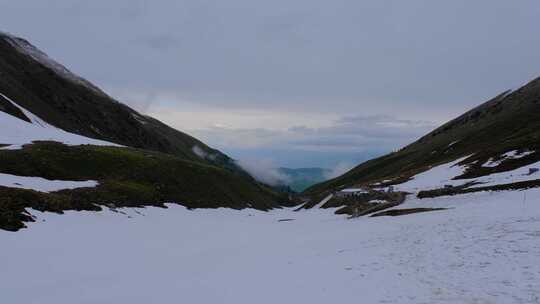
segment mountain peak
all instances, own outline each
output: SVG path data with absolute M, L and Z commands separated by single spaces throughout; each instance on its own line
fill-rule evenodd
M 174 154 L 196 162 L 216 165 L 239 171 L 226 155 L 209 147 L 200 141 L 184 133 L 174 129 L 155 119 L 151 119 L 112 98 L 88 81 L 72 72 L 26 40 L 2 31 L 0 38 L 0 92 L 12 99 L 51 125 L 66 131 L 88 137 L 108 141 L 127 146 Z M 209 155 L 217 155 L 212 159 L 201 159 L 192 149 L 196 146 Z
M 1 38 L 8 43 L 18 51 L 43 65 L 57 73 L 60 76 L 79 85 L 84 86 L 98 94 L 107 96 L 107 94 L 87 80 L 75 74 L 58 62 L 47 55 L 47 54 L 36 47 L 27 40 L 9 33 L 0 31 L 0 38 Z

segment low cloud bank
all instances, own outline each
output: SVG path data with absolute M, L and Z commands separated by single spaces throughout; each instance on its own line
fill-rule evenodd
M 192 147 L 192 151 L 198 156 L 203 159 L 211 160 L 212 161 L 216 159 L 217 155 L 215 154 L 208 153 L 198 146 L 196 145 Z
M 286 185 L 290 184 L 291 180 L 290 176 L 287 175 L 280 172 L 277 167 L 272 160 L 266 159 L 251 159 L 249 160 L 237 160 L 236 163 L 253 177 L 260 182 L 267 184 L 271 186 L 277 186 Z
M 236 163 L 239 166 L 260 182 L 264 183 L 271 186 L 290 186 L 307 177 L 305 176 L 292 176 L 279 169 L 275 162 L 270 159 L 251 159 L 247 160 L 237 160 Z M 354 168 L 355 164 L 348 162 L 340 162 L 330 169 L 323 169 L 323 176 L 324 180 L 318 180 L 314 183 L 320 182 L 334 178 L 339 176 Z

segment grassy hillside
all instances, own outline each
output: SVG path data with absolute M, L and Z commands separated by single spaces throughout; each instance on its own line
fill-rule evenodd
M 119 206 L 161 205 L 166 202 L 178 203 L 191 208 L 221 207 L 240 208 L 250 207 L 266 210 L 288 204 L 288 198 L 258 183 L 225 154 L 211 148 L 195 138 L 172 128 L 153 118 L 144 115 L 115 100 L 86 80 L 74 74 L 23 39 L 0 32 L 0 92 L 17 104 L 51 125 L 68 132 L 123 145 L 131 148 L 92 146 L 68 146 L 53 142 L 41 142 L 26 146 L 21 150 L 0 150 L 0 173 L 22 176 L 41 177 L 54 180 L 98 180 L 100 185 L 94 188 L 85 188 L 48 193 L 0 187 L 0 228 L 16 230 L 24 226 L 24 221 L 32 220 L 24 212 L 24 208 L 30 207 L 41 210 L 60 212 L 64 210 L 96 210 L 103 204 Z M 30 123 L 24 113 L 10 101 L 0 95 L 0 111 Z M 0 142 L 0 146 L 12 144 L 11 142 Z
M 356 184 L 366 184 L 390 180 L 387 184 L 395 183 L 406 180 L 417 173 L 424 171 L 435 165 L 471 155 L 465 162 L 469 165 L 469 170 L 461 177 L 468 178 L 504 171 L 535 162 L 540 160 L 540 153 L 535 153 L 524 158 L 505 162 L 499 166 L 492 168 L 485 168 L 480 165 L 491 158 L 512 150 L 540 150 L 540 77 L 516 91 L 504 93 L 456 118 L 440 127 L 401 150 L 363 163 L 341 176 L 309 188 L 304 193 L 308 195 L 320 194 L 341 187 Z
M 0 172 L 10 174 L 24 176 L 38 176 L 53 180 L 97 180 L 101 184 L 94 188 L 82 188 L 48 193 L 0 187 L 0 228 L 14 230 L 24 227 L 23 221 L 32 220 L 25 216 L 24 208 L 29 207 L 40 210 L 59 212 L 66 210 L 96 210 L 100 205 L 129 206 L 160 205 L 167 202 L 177 203 L 190 208 L 205 208 L 228 207 L 237 209 L 251 207 L 262 210 L 266 210 L 288 204 L 288 198 L 277 194 L 264 186 L 252 182 L 223 168 L 185 160 L 173 155 L 130 148 L 94 146 L 69 146 L 53 142 L 38 142 L 18 150 L 0 150 Z

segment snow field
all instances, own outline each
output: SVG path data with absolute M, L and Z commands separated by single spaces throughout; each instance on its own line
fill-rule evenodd
M 443 198 L 420 200 L 412 198 L 397 208 L 442 207 L 451 209 L 396 217 L 364 218 L 348 220 L 327 210 L 318 209 L 294 212 L 289 209 L 262 212 L 251 210 L 238 211 L 223 209 L 189 211 L 182 207 L 135 209 L 119 209 L 120 213 L 110 212 L 71 212 L 61 215 L 31 211 L 39 220 L 17 234 L 0 231 L 0 259 L 11 262 L 4 264 L 0 278 L 1 299 L 12 303 L 276 303 L 536 303 L 540 290 L 540 188 L 525 191 L 485 192 Z M 279 223 L 283 218 L 295 220 Z

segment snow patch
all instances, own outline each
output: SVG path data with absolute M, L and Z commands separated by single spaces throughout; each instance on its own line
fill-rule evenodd
M 393 181 L 393 179 L 386 179 L 379 182 L 375 182 L 377 183 L 372 184 L 372 186 L 379 186 L 383 184 L 389 183 Z
M 458 143 L 459 142 L 461 141 L 459 140 L 455 141 L 454 141 L 450 143 L 447 147 L 448 148 L 449 148 Z
M 348 188 L 340 190 L 340 192 L 351 193 L 368 193 L 367 191 L 362 188 Z
M 54 141 L 63 143 L 69 145 L 81 145 L 85 144 L 105 146 L 120 146 L 120 145 L 100 140 L 88 138 L 83 136 L 67 132 L 50 125 L 40 118 L 31 112 L 20 106 L 15 102 L 0 92 L 0 95 L 17 107 L 31 120 L 31 123 L 10 115 L 4 112 L 0 111 L 0 140 L 0 144 L 5 144 L 9 146 L 2 149 L 21 149 L 23 145 L 30 144 L 34 141 Z
M 54 180 L 49 180 L 39 177 L 33 177 L 19 176 L 1 173 L 0 174 L 0 186 L 14 188 L 29 189 L 38 191 L 43 192 L 50 192 L 62 190 L 67 189 L 71 189 L 87 187 L 94 187 L 98 185 L 98 182 L 90 180 L 86 181 L 76 181 Z
M 333 198 L 335 196 L 332 194 L 330 194 L 327 196 L 321 201 L 316 205 L 312 208 L 316 209 L 314 208 L 319 208 L 325 204 Z
M 489 159 L 486 163 L 481 166 L 486 167 L 496 167 L 500 165 L 503 162 L 508 159 L 518 159 L 535 153 L 535 151 L 529 151 L 521 152 L 521 153 L 516 150 L 505 153 L 497 160 L 492 159 L 494 158 Z
M 465 169 L 465 168 L 458 165 L 461 162 L 470 157 L 470 155 L 454 161 L 434 167 L 413 177 L 408 181 L 401 184 L 394 185 L 394 191 L 402 191 L 415 193 L 424 190 L 440 188 L 447 184 L 454 185 L 464 183 L 461 181 L 455 181 L 451 179 L 463 174 Z
M 467 156 L 454 161 L 440 165 L 432 168 L 413 177 L 408 181 L 394 186 L 396 191 L 402 191 L 414 193 L 424 190 L 429 190 L 441 188 L 447 186 L 455 187 L 474 182 L 479 183 L 469 187 L 473 188 L 499 185 L 526 181 L 540 179 L 540 174 L 536 169 L 540 168 L 540 162 L 535 163 L 512 170 L 469 179 L 452 179 L 463 174 L 466 170 L 466 166 L 459 166 L 458 164 L 471 156 Z M 523 157 L 524 154 L 533 152 L 528 152 L 521 154 L 517 154 L 514 152 L 510 152 L 504 155 L 508 157 Z M 382 188 L 378 190 L 383 190 L 386 188 Z
M 504 172 L 496 173 L 478 178 L 477 179 L 463 180 L 461 181 L 476 181 L 480 183 L 476 185 L 471 186 L 471 188 L 483 187 L 488 186 L 492 186 L 511 183 L 522 182 L 532 180 L 540 179 L 540 174 L 535 170 L 540 168 L 540 161 L 532 164 L 518 168 L 514 170 Z
M 133 118 L 138 122 L 143 125 L 147 124 L 148 122 L 142 117 L 134 113 L 131 113 L 132 118 Z

